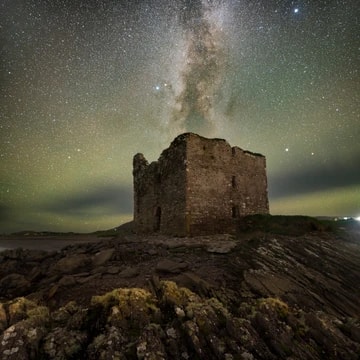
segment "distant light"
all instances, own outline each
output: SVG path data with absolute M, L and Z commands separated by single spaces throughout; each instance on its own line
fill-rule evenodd
M 294 11 L 294 13 L 299 13 L 299 8 L 295 8 Z
M 356 217 L 355 218 L 356 221 L 360 221 L 360 216 Z
M 288 152 L 289 150 L 289 148 L 285 148 L 285 152 Z
M 159 91 L 160 90 L 160 86 L 158 85 L 156 85 L 155 88 L 155 90 Z

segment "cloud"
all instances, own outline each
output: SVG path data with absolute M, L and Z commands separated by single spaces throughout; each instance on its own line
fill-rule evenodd
M 3 204 L 0 204 L 0 222 L 2 222 L 10 219 L 11 217 L 12 212 L 11 208 Z
M 290 195 L 310 193 L 310 192 L 321 191 L 338 187 L 345 187 L 360 184 L 360 169 L 357 163 L 348 163 L 346 164 L 334 164 L 330 167 L 320 166 L 316 168 L 302 169 L 293 174 L 284 174 L 269 178 L 269 195 L 274 198 L 277 198 Z
M 290 196 L 282 198 L 277 198 L 270 202 L 270 210 L 272 214 L 283 214 L 294 215 L 298 214 L 314 216 L 355 216 L 353 217 L 359 216 L 360 190 L 360 185 L 355 185 L 350 187 L 340 188 L 342 187 L 329 189 L 324 191 L 312 192 L 295 196 Z
M 131 187 L 116 185 L 106 185 L 108 186 L 98 187 L 91 191 L 84 191 L 76 193 L 71 193 L 57 198 L 44 206 L 44 210 L 61 215 L 71 215 L 76 217 L 89 216 L 93 214 L 97 216 L 100 214 L 104 215 L 117 214 L 128 214 L 133 212 L 133 204 L 132 191 Z

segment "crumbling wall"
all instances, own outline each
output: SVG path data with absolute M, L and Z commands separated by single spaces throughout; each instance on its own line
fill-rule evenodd
M 142 154 L 135 155 L 133 163 L 134 189 L 134 218 L 135 226 L 138 232 L 160 232 L 166 234 L 185 236 L 185 197 L 186 171 L 185 167 L 186 143 L 180 138 L 176 138 L 170 147 L 163 151 L 158 161 L 153 162 L 149 165 Z
M 158 193 L 159 189 L 156 185 L 156 176 L 158 169 L 156 162 L 149 165 L 143 154 L 138 153 L 133 157 L 133 171 L 134 193 L 134 222 L 138 231 L 143 232 L 155 232 L 155 214 L 158 201 Z
M 158 161 L 149 164 L 141 153 L 134 156 L 134 222 L 138 232 L 160 232 L 165 234 L 181 236 L 233 232 L 238 218 L 244 215 L 269 212 L 267 193 L 266 165 L 264 156 L 245 151 L 237 147 L 232 147 L 223 139 L 207 139 L 191 133 L 187 133 L 179 136 L 174 140 L 168 149 L 164 150 Z

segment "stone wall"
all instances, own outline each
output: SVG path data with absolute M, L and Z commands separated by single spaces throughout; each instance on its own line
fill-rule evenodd
M 232 147 L 223 139 L 207 139 L 191 133 L 187 133 L 179 136 L 174 140 L 168 149 L 164 150 L 158 161 L 148 164 L 142 153 L 134 156 L 134 222 L 138 232 L 154 232 L 159 231 L 165 234 L 181 236 L 233 232 L 238 218 L 244 215 L 269 212 L 267 193 L 266 165 L 264 156 L 245 151 L 237 147 Z
M 268 213 L 267 184 L 265 156 L 244 151 L 237 147 L 232 147 L 223 139 L 208 139 L 192 134 L 188 136 L 187 147 L 187 206 L 186 211 L 188 226 L 192 235 L 211 233 L 232 232 L 234 228 L 234 224 L 240 216 L 258 213 Z
M 185 236 L 185 220 L 186 172 L 185 165 L 186 147 L 186 143 L 177 137 L 173 142 L 169 148 L 163 151 L 158 161 L 148 164 L 146 160 L 142 154 L 135 155 L 133 164 L 134 188 L 134 218 L 135 226 L 138 232 L 143 233 L 155 232 L 160 231 L 165 234 Z

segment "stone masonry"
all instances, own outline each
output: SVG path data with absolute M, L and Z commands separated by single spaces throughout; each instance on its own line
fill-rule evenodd
M 245 151 L 237 147 L 232 147 L 223 139 L 208 139 L 192 133 L 185 133 L 175 138 L 168 149 L 164 150 L 158 160 L 149 164 L 142 154 L 135 154 L 133 161 L 134 191 L 134 220 L 136 231 L 140 233 L 148 233 L 159 232 L 163 234 L 178 236 L 190 236 L 221 233 L 231 233 L 235 231 L 235 225 L 240 217 L 251 214 L 265 214 L 269 213 L 267 190 L 266 161 L 263 155 Z

